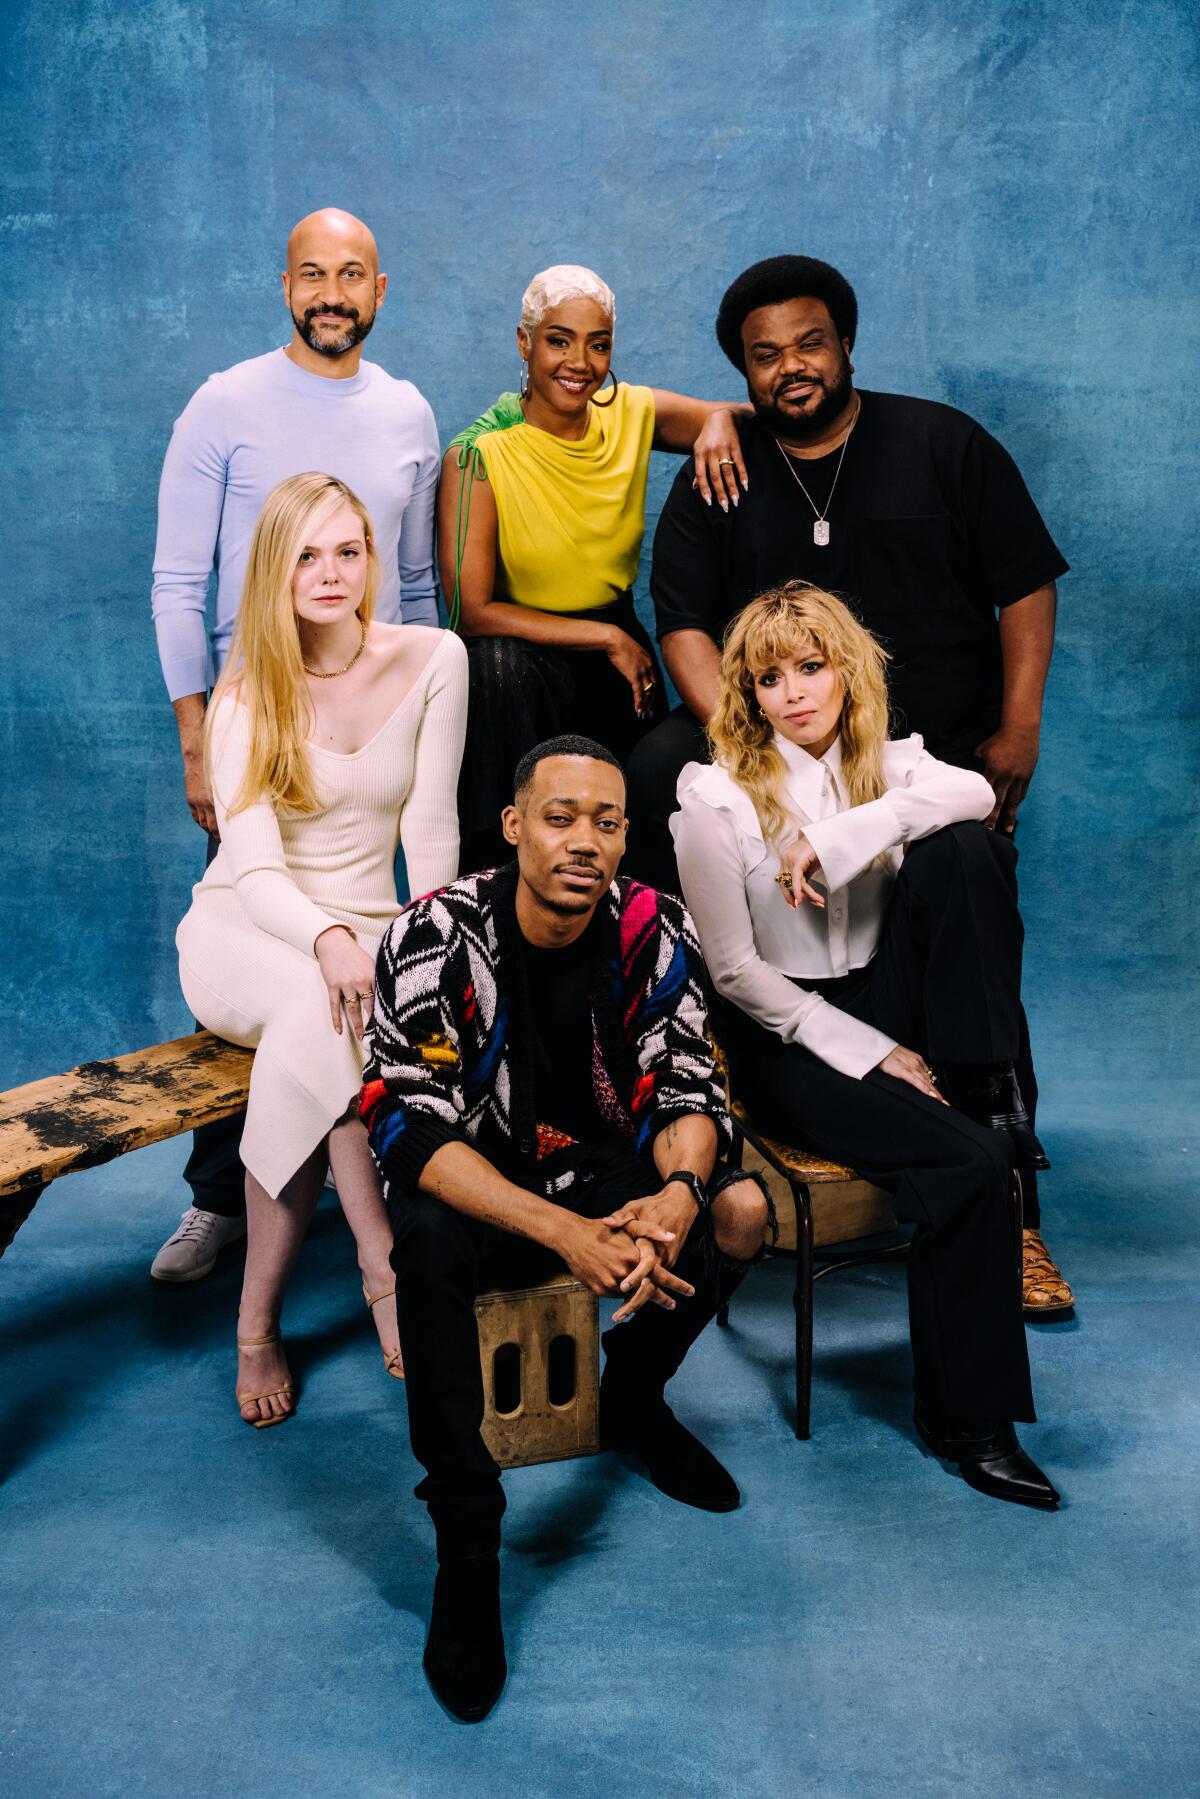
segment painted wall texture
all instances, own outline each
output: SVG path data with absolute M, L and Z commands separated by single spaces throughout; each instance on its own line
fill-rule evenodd
M 1194 1041 L 1197 596 L 1190 547 L 1195 487 L 1195 38 L 1188 4 L 1004 0 L 766 0 L 614 1 L 599 9 L 503 0 L 248 0 L 8 0 L 3 23 L 5 446 L 2 732 L 4 854 L 0 864 L 4 1084 L 186 1030 L 172 943 L 204 846 L 184 807 L 174 728 L 156 660 L 148 603 L 158 469 L 173 419 L 207 373 L 286 341 L 277 277 L 289 225 L 320 203 L 347 206 L 374 226 L 393 285 L 367 353 L 426 392 L 445 440 L 514 380 L 516 304 L 530 274 L 554 260 L 593 264 L 619 295 L 615 365 L 624 378 L 741 397 L 711 334 L 715 307 L 730 277 L 755 258 L 791 249 L 834 260 L 858 287 L 862 319 L 856 359 L 861 384 L 948 400 L 979 418 L 1009 446 L 1074 569 L 1065 582 L 1041 767 L 1020 829 L 1030 997 L 1046 1090 L 1103 1069 L 1171 1070 Z M 654 513 L 674 466 L 656 457 Z

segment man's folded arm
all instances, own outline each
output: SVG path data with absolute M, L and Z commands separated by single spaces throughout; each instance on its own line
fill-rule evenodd
M 675 937 L 667 956 L 661 943 L 638 1023 L 638 1056 L 641 1072 L 634 1104 L 639 1146 L 652 1144 L 670 1123 L 694 1115 L 712 1120 L 716 1135 L 715 1156 L 732 1147 L 732 1128 L 727 1110 L 725 1091 L 708 1034 L 705 995 L 707 975 L 690 915 L 676 902 L 660 895 L 660 930 Z
M 375 1002 L 360 1107 L 373 1152 L 386 1180 L 404 1191 L 427 1193 L 471 1217 L 558 1250 L 567 1216 L 562 1209 L 506 1179 L 469 1143 L 464 1126 L 465 1109 L 459 1027 L 451 996 L 468 991 L 469 975 L 458 935 L 436 894 L 406 909 L 392 924 L 381 945 L 377 962 Z
M 415 1189 L 430 1158 L 447 1143 L 467 1143 L 463 1123 L 465 1111 L 458 1023 L 448 997 L 455 989 L 449 973 L 455 959 L 455 931 L 436 894 L 400 912 L 383 938 L 377 958 L 375 998 L 359 1106 L 373 1152 L 386 1180 Z

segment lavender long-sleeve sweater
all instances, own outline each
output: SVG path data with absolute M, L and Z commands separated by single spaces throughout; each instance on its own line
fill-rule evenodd
M 164 677 L 171 700 L 208 689 L 228 650 L 254 526 L 270 490 L 288 475 L 317 469 L 342 479 L 364 502 L 373 522 L 384 576 L 375 612 L 383 621 L 437 624 L 433 525 L 440 452 L 432 409 L 415 387 L 367 361 L 347 380 L 316 376 L 300 368 L 280 349 L 211 375 L 176 420 L 160 483 L 152 607 Z M 207 628 L 208 585 L 216 570 L 215 617 Z

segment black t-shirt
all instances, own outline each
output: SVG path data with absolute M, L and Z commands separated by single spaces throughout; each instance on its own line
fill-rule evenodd
M 888 649 L 894 736 L 920 731 L 933 754 L 969 763 L 976 745 L 999 726 L 1002 676 L 996 608 L 1011 604 L 1068 571 L 1010 455 L 980 425 L 952 407 L 905 396 L 860 392 L 861 411 L 828 507 L 829 544 L 813 543 L 814 511 L 791 471 L 799 476 L 819 512 L 826 509 L 841 449 L 814 461 L 790 458 L 757 418 L 737 419 L 750 487 L 728 515 L 704 504 L 692 487 L 691 462 L 677 475 L 655 533 L 651 585 L 660 639 L 676 629 L 701 629 L 719 643 L 730 618 L 760 591 L 794 578 L 837 592 Z
M 595 1103 L 592 1079 L 593 1033 L 591 1002 L 594 962 L 599 949 L 599 922 L 595 917 L 575 943 L 561 948 L 539 948 L 520 937 L 526 975 L 532 1048 L 534 1109 L 537 1121 L 585 1141 L 605 1130 Z

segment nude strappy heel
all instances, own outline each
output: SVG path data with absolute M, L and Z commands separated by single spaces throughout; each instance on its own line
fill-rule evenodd
M 271 1392 L 255 1394 L 234 1391 L 239 1410 L 246 1404 L 292 1394 L 292 1387 L 289 1383 Z M 294 1414 L 290 1410 L 263 1418 L 242 1419 L 255 1428 L 266 1428 L 284 1421 Z M 280 1342 L 280 1335 L 277 1331 L 256 1339 L 236 1339 L 238 1347 L 258 1347 Z
M 386 1372 L 394 1378 L 404 1380 L 402 1352 L 399 1347 L 393 1351 L 389 1352 L 381 1346 Z M 368 1310 L 373 1310 L 374 1305 L 387 1298 L 393 1297 L 396 1290 L 394 1286 L 372 1296 L 368 1294 L 367 1289 L 363 1287 L 363 1294 Z

